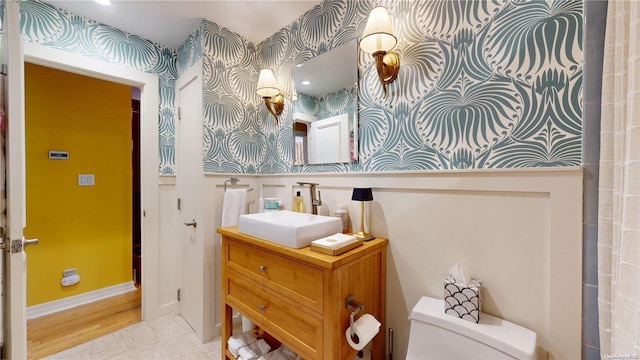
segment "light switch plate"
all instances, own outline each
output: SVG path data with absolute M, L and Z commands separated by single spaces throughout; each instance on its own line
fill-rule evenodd
M 79 186 L 94 186 L 95 184 L 94 174 L 79 174 L 78 177 L 78 182 Z

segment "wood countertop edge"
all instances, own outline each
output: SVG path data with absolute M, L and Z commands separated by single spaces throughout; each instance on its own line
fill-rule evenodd
M 311 250 L 309 246 L 298 249 L 276 243 L 248 235 L 239 232 L 237 226 L 219 227 L 216 231 L 223 236 L 226 236 L 250 245 L 259 246 L 259 247 L 273 252 L 283 254 L 292 258 L 324 268 L 333 269 L 387 245 L 389 240 L 382 238 L 378 238 L 363 243 L 363 245 L 339 255 L 330 255 Z

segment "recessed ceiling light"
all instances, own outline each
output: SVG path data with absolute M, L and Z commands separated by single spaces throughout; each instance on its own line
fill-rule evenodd
M 300 83 L 303 85 L 309 85 L 312 83 L 310 82 L 311 81 L 305 80 Z
M 111 0 L 93 0 L 97 3 L 104 6 L 110 6 L 111 4 Z

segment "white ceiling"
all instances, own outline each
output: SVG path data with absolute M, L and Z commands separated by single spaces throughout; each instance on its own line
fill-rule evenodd
M 257 1 L 243 0 L 203 0 L 199 1 L 181 0 L 112 0 L 112 5 L 107 7 L 90 0 L 43 0 L 48 3 L 76 14 L 99 22 L 172 48 L 177 48 L 200 24 L 204 18 L 243 36 L 248 40 L 257 44 L 291 23 L 307 11 L 323 1 L 319 0 L 261 0 Z

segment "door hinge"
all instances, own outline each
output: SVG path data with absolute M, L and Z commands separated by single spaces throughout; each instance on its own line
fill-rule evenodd
M 179 197 L 177 200 L 177 209 L 180 210 L 181 210 L 181 200 Z
M 177 111 L 178 113 L 178 119 L 181 120 L 181 107 L 178 107 Z
M 7 75 L 8 73 L 8 68 L 7 64 L 0 64 L 0 75 Z
M 181 289 L 177 289 L 177 301 L 180 301 L 181 299 Z
M 18 253 L 22 251 L 23 249 L 23 243 L 22 239 L 16 239 L 11 241 L 11 245 L 10 250 L 11 253 Z

